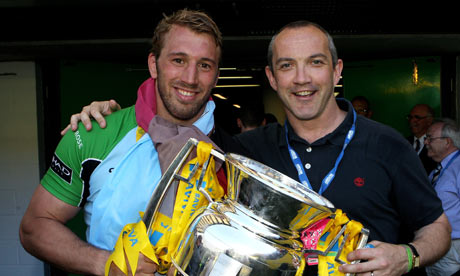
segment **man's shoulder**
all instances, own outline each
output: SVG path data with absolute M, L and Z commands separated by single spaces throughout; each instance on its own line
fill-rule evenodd
M 57 152 L 61 152 L 68 147 L 72 148 L 76 148 L 81 156 L 88 156 L 92 157 L 94 155 L 100 158 L 104 157 L 113 147 L 117 143 L 131 130 L 137 126 L 135 118 L 134 107 L 129 107 L 116 112 L 106 117 L 106 121 L 107 123 L 105 128 L 101 128 L 96 121 L 92 121 L 92 130 L 87 131 L 82 123 L 79 123 L 78 131 L 73 132 L 69 131 L 62 139 L 57 149 Z M 72 150 L 64 150 L 70 154 Z
M 275 142 L 278 138 L 282 131 L 283 127 L 278 123 L 272 123 L 265 125 L 243 133 L 237 135 L 236 137 L 240 140 L 254 141 L 258 141 L 269 140 Z
M 125 108 L 111 114 L 105 117 L 107 123 L 104 129 L 101 128 L 98 123 L 94 119 L 92 122 L 93 129 L 95 134 L 101 133 L 103 135 L 108 135 L 107 131 L 108 132 L 117 132 L 115 133 L 123 132 L 124 129 L 128 131 L 137 125 L 135 114 L 135 110 L 134 106 L 130 106 L 132 107 Z M 79 128 L 84 127 L 80 122 Z
M 394 139 L 400 141 L 409 141 L 402 134 L 395 129 L 389 126 L 379 122 L 360 116 L 358 116 L 357 121 L 357 128 L 359 131 L 368 135 L 376 135 L 389 138 L 390 139 Z
M 377 151 L 384 155 L 388 154 L 389 155 L 394 157 L 396 155 L 405 154 L 408 152 L 413 151 L 412 147 L 407 139 L 399 132 L 393 128 L 389 126 L 382 123 L 378 122 L 365 118 L 357 118 L 356 135 L 356 141 L 360 141 L 360 145 L 365 144 L 367 149 L 373 152 Z

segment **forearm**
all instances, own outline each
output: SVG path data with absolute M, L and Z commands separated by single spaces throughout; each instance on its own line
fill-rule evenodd
M 417 231 L 413 242 L 412 243 L 417 250 L 420 256 L 420 265 L 423 266 L 431 265 L 439 259 L 449 250 L 451 239 L 451 227 L 444 213 L 435 221 L 431 224 L 424 227 Z
M 94 275 L 104 275 L 105 264 L 110 254 L 108 251 L 99 249 L 83 241 L 64 225 L 57 221 L 46 218 L 36 218 L 34 221 L 22 223 L 20 233 L 21 241 L 25 249 L 33 255 L 39 258 L 49 262 L 67 271 L 74 273 Z

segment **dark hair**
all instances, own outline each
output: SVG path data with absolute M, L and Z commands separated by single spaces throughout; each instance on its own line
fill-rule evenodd
M 350 101 L 353 102 L 357 100 L 359 101 L 363 101 L 367 104 L 368 108 L 370 107 L 370 103 L 368 99 L 366 97 L 359 95 L 360 96 L 356 96 Z
M 203 12 L 183 9 L 176 12 L 169 16 L 163 15 L 164 17 L 158 24 L 155 29 L 154 34 L 152 40 L 152 46 L 151 51 L 156 57 L 160 56 L 164 41 L 164 37 L 170 30 L 173 25 L 177 25 L 186 27 L 197 33 L 204 33 L 208 34 L 213 37 L 217 46 L 222 50 L 222 35 L 217 25 L 208 15 Z
M 333 66 L 334 68 L 338 61 L 338 56 L 336 48 L 334 44 L 333 39 L 329 33 L 322 27 L 316 23 L 304 20 L 292 22 L 284 26 L 278 31 L 274 34 L 270 42 L 267 55 L 268 63 L 269 68 L 273 71 L 273 60 L 272 62 L 273 54 L 273 48 L 274 42 L 276 38 L 280 33 L 286 29 L 293 29 L 305 27 L 312 26 L 317 28 L 325 34 L 328 40 L 328 47 L 332 58 Z

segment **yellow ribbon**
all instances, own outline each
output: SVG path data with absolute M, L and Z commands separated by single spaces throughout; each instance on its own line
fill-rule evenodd
M 218 182 L 215 170 L 215 163 L 213 158 L 210 154 L 212 147 L 211 143 L 199 142 L 197 149 L 197 157 L 188 162 L 182 169 L 181 175 L 185 178 L 189 178 L 194 166 L 198 165 L 199 167 L 191 178 L 189 184 L 181 180 L 179 184 L 172 218 L 160 213 L 156 214 L 156 219 L 152 225 L 151 232 L 147 234 L 145 224 L 141 221 L 134 224 L 127 224 L 123 229 L 118 239 L 113 252 L 106 263 L 106 276 L 112 262 L 122 271 L 127 274 L 127 265 L 124 255 L 126 254 L 131 270 L 134 274 L 137 268 L 139 252 L 158 264 L 158 273 L 166 273 L 170 266 L 171 262 L 171 255 L 178 246 L 180 238 L 199 208 L 206 206 L 208 202 L 205 197 L 198 189 L 202 186 L 214 200 L 224 196 L 224 191 Z M 204 175 L 201 186 L 197 186 L 202 173 L 203 165 L 209 158 L 209 163 Z M 138 136 L 141 137 L 142 133 L 138 127 Z
M 139 222 L 125 225 L 116 243 L 115 248 L 106 263 L 105 270 L 105 275 L 107 276 L 109 272 L 112 261 L 122 272 L 128 275 L 128 270 L 125 257 L 126 254 L 131 270 L 134 276 L 137 269 L 139 254 L 140 253 L 154 262 L 158 264 L 158 262 L 153 248 L 146 233 L 146 227 L 143 221 L 141 219 Z
M 136 132 L 136 142 L 139 141 L 139 140 L 145 133 L 144 129 L 143 129 L 139 126 L 138 125 Z
M 335 275 L 345 275 L 337 269 L 341 264 L 335 261 L 338 249 L 342 243 L 344 238 L 347 237 L 344 246 L 340 255 L 340 260 L 346 261 L 346 256 L 356 248 L 363 225 L 356 221 L 351 220 L 338 208 L 324 229 L 323 234 L 319 240 L 317 249 L 324 252 L 331 243 L 334 238 L 339 234 L 342 228 L 346 225 L 346 229 L 340 236 L 326 256 L 318 255 L 318 276 Z
M 302 276 L 305 268 L 306 263 L 305 258 L 301 258 L 301 261 L 300 266 L 297 270 L 295 276 Z

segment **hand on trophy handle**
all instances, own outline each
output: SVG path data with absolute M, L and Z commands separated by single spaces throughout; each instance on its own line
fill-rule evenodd
M 157 264 L 152 261 L 141 253 L 139 253 L 139 256 L 137 269 L 135 273 L 136 276 L 153 276 L 157 270 L 158 267 Z M 109 274 L 109 276 L 126 276 L 114 263 L 112 263 L 110 267 Z M 130 267 L 128 263 L 128 260 L 125 255 L 127 265 L 128 265 L 128 276 L 132 276 L 133 274 Z M 170 274 L 168 271 L 168 276 L 173 274 Z
M 339 270 L 344 273 L 367 273 L 363 275 L 367 275 L 391 275 L 401 275 L 407 272 L 407 257 L 405 248 L 401 245 L 390 244 L 377 241 L 373 241 L 369 244 L 375 245 L 375 248 L 366 248 L 358 249 L 348 254 L 347 259 L 350 262 L 357 260 L 365 260 L 367 261 L 354 264 L 348 264 L 340 266 Z

